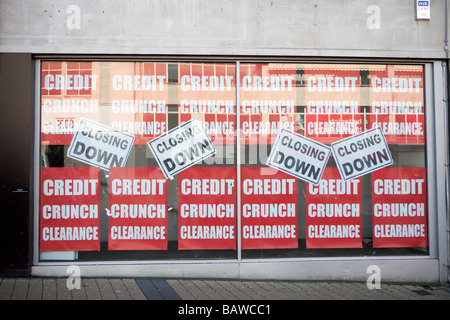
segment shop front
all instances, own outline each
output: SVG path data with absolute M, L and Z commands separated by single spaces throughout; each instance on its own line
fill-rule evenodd
M 35 57 L 34 201 L 33 206 L 34 229 L 32 275 L 66 275 L 68 266 L 77 265 L 84 276 L 133 276 L 267 279 L 329 279 L 350 280 L 367 279 L 371 265 L 379 267 L 381 279 L 395 281 L 445 281 L 445 268 L 442 261 L 445 239 L 445 168 L 441 165 L 445 158 L 445 110 L 436 107 L 436 98 L 444 95 L 442 66 L 439 62 L 418 60 L 337 59 L 305 60 L 294 58 L 186 58 L 62 57 Z

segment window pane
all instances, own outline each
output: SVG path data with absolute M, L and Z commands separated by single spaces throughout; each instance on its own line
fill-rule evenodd
M 241 64 L 241 125 L 243 138 L 241 142 L 242 226 L 242 258 L 353 256 L 409 254 L 427 254 L 426 174 L 425 161 L 424 86 L 423 66 L 405 65 L 307 64 L 270 64 Z M 320 154 L 329 149 L 330 157 L 325 159 L 326 167 L 320 169 Z M 290 206 L 295 209 L 294 214 L 289 210 Z
M 41 175 L 40 242 L 41 260 L 77 259 L 83 261 L 110 260 L 194 259 L 223 259 L 236 258 L 237 239 L 236 222 L 236 111 L 235 64 L 151 63 L 147 62 L 42 62 L 41 115 Z M 202 157 L 204 141 L 192 143 L 197 135 L 196 126 L 184 131 L 179 128 L 192 120 L 199 124 L 215 152 L 212 156 Z M 164 171 L 169 165 L 198 158 L 177 174 L 166 176 Z M 156 149 L 166 151 L 156 155 L 148 144 L 157 138 Z M 175 135 L 166 142 L 161 137 Z M 163 162 L 163 154 L 172 157 Z

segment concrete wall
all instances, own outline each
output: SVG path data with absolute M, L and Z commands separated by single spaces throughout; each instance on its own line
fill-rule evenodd
M 0 0 L 0 52 L 115 54 L 175 54 L 242 55 L 375 57 L 430 58 L 436 59 L 445 58 L 444 41 L 444 0 L 431 0 L 431 19 L 427 21 L 415 21 L 414 0 L 197 0 Z

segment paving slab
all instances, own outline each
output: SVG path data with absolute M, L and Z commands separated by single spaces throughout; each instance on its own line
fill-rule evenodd
M 79 288 L 69 288 L 67 278 L 31 278 L 0 278 L 0 300 L 161 300 L 220 301 L 233 300 L 237 301 L 250 300 L 382 300 L 450 300 L 450 284 L 406 284 L 382 283 L 380 289 L 369 289 L 365 283 L 351 282 L 276 281 L 213 280 L 185 279 L 168 279 L 96 278 L 81 278 Z

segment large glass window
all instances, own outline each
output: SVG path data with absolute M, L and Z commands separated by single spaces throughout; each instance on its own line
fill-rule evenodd
M 236 259 L 240 252 L 243 259 L 252 258 L 427 254 L 427 200 L 426 196 L 424 70 L 422 65 L 259 63 L 117 62 L 42 61 L 40 97 L 40 176 L 39 247 L 41 260 L 72 259 L 82 261 L 201 259 Z
M 242 188 L 242 258 L 279 257 L 360 256 L 411 254 L 427 254 L 427 215 L 425 154 L 424 87 L 423 66 L 410 65 L 300 64 L 274 64 L 241 64 L 241 83 L 240 92 L 242 140 L 241 178 Z

